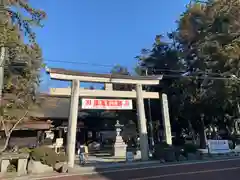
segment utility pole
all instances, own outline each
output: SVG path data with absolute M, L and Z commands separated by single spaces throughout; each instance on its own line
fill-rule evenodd
M 205 127 L 205 123 L 204 121 L 205 115 L 206 114 L 202 113 L 200 115 L 200 122 L 203 129 L 202 128 L 203 133 L 202 131 L 203 135 L 203 145 L 201 142 L 201 145 L 204 146 L 200 148 L 206 148 L 207 146 L 207 137 Z M 205 77 L 202 82 L 200 86 L 200 96 L 203 96 L 206 92 L 205 88 L 208 82 L 208 78 L 206 74 Z
M 1 47 L 0 62 L 0 100 L 2 104 L 2 93 L 4 84 L 3 80 L 4 82 L 4 67 L 5 53 L 5 47 L 3 46 Z
M 5 0 L 0 0 L 0 29 L 1 29 L 4 31 L 0 33 L 3 33 L 3 40 L 4 41 L 0 42 L 0 49 L 1 47 L 0 52 L 0 106 L 2 106 L 2 95 L 4 84 L 4 64 L 6 51 L 5 48 L 5 36 L 4 38 L 5 34 L 5 26 L 4 21 L 6 14 L 5 3 L 4 5 Z M 1 120 L 3 120 L 3 116 L 2 112 L 3 113 L 1 110 L 1 115 L 0 116 Z

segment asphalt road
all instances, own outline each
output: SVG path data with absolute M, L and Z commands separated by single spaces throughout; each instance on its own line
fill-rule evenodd
M 62 180 L 180 180 L 178 179 L 185 180 L 202 180 L 206 179 L 213 180 L 227 180 L 229 179 L 234 180 L 238 180 L 240 177 L 240 159 L 234 159 L 236 160 L 231 159 L 231 160 L 220 161 L 200 163 L 196 164 L 184 164 L 164 166 L 160 167 L 154 166 L 150 167 L 139 167 L 135 166 L 127 169 L 123 168 L 115 169 L 107 169 L 104 173 L 99 172 L 98 174 L 94 175 L 87 175 L 83 176 L 79 175 L 75 175 L 62 177 L 59 176 L 54 178 L 44 179 L 47 180 L 57 180 L 55 179 Z

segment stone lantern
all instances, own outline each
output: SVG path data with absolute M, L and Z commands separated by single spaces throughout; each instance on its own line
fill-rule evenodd
M 115 125 L 116 131 L 116 137 L 114 147 L 114 155 L 115 157 L 126 158 L 126 150 L 127 146 L 123 140 L 121 134 L 122 129 L 123 125 L 120 124 L 118 120 L 117 121 Z

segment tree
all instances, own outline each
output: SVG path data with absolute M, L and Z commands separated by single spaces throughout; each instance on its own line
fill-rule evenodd
M 239 37 L 240 23 L 239 18 L 240 14 L 238 10 L 240 6 L 240 2 L 236 0 L 210 1 L 198 2 L 198 1 L 191 3 L 180 19 L 178 24 L 178 28 L 174 35 L 175 40 L 179 43 L 184 59 L 191 74 L 200 76 L 192 85 L 196 87 L 193 94 L 190 98 L 192 103 L 199 111 L 195 114 L 199 116 L 203 113 L 206 114 L 205 119 L 205 123 L 210 124 L 216 124 L 219 126 L 225 125 L 225 120 L 222 116 L 229 115 L 236 118 L 238 112 L 237 105 L 239 102 L 239 80 L 226 80 L 228 79 L 214 80 L 207 77 L 211 76 L 228 78 L 233 75 L 239 77 L 240 73 L 239 68 L 239 55 L 240 41 Z
M 127 68 L 120 65 L 117 65 L 113 67 L 110 73 L 113 75 L 129 75 L 129 76 L 131 75 Z M 132 86 L 131 84 L 113 84 L 113 88 L 114 90 L 125 91 L 131 91 L 133 87 Z
M 184 64 L 180 60 L 179 51 L 175 44 L 172 42 L 167 43 L 163 41 L 163 36 L 157 35 L 151 49 L 142 49 L 141 54 L 137 57 L 139 66 L 137 68 L 140 75 L 164 75 L 158 86 L 146 87 L 151 91 L 162 93 L 166 93 L 168 96 L 170 112 L 170 118 L 172 122 L 174 131 L 181 133 L 180 127 L 184 127 L 179 124 L 179 118 L 180 114 L 179 113 L 182 106 L 181 96 L 183 95 L 181 89 L 182 83 L 180 78 L 181 72 L 185 72 Z M 158 109 L 161 109 L 159 101 L 151 101 L 152 117 L 153 120 L 158 120 L 161 116 Z M 146 109 L 147 115 L 149 109 Z
M 234 124 L 233 120 L 239 117 L 239 105 L 240 81 L 236 78 L 228 79 L 231 77 L 240 77 L 239 65 L 240 67 L 239 58 L 240 38 L 239 34 L 240 30 L 239 11 L 240 5 L 240 1 L 236 0 L 229 0 L 215 1 L 209 0 L 204 2 L 192 1 L 187 8 L 178 21 L 176 31 L 168 34 L 169 43 L 162 42 L 162 36 L 156 36 L 155 43 L 151 49 L 143 49 L 140 56 L 137 57 L 139 61 L 138 72 L 143 73 L 146 69 L 150 69 L 153 74 L 161 74 L 165 75 L 157 90 L 166 92 L 169 98 L 170 116 L 172 123 L 176 122 L 183 129 L 187 128 L 191 132 L 196 131 L 202 141 L 204 147 L 203 138 L 205 128 L 209 126 L 216 126 L 220 128 L 231 129 L 232 124 Z
M 34 27 L 32 26 L 42 26 L 41 21 L 46 18 L 46 14 L 43 10 L 32 8 L 28 1 L 24 0 L 3 0 L 4 9 L 2 13 L 4 14 L 1 18 L 1 24 L 3 25 L 0 30 L 3 32 L 1 37 L 2 43 L 6 46 L 9 40 L 13 38 L 12 32 L 16 29 L 22 31 L 23 35 L 27 36 L 30 42 L 32 43 L 36 41 L 36 37 L 35 33 L 32 28 Z M 18 32 L 17 35 L 18 39 L 20 38 Z M 16 36 L 15 38 L 14 36 L 14 40 L 16 40 Z M 12 43 L 16 43 L 16 41 L 15 42 Z
M 4 80 L 3 99 L 1 102 L 1 125 L 4 130 L 5 139 L 6 139 L 4 147 L 1 151 L 5 151 L 8 145 L 12 131 L 16 128 L 18 124 L 28 119 L 29 111 L 33 104 L 36 104 L 36 93 L 39 83 L 40 69 L 42 65 L 42 59 L 41 50 L 37 43 L 35 34 L 32 28 L 34 25 L 41 26 L 41 22 L 46 16 L 45 12 L 37 9 L 33 9 L 27 1 L 23 0 L 6 0 L 4 3 L 4 7 L 0 21 L 1 47 L 6 48 L 6 53 L 4 65 L 5 72 L 4 75 Z M 29 40 L 28 44 L 24 44 L 24 36 Z M 23 15 L 27 13 L 29 16 Z M 23 14 L 22 11 L 26 11 Z

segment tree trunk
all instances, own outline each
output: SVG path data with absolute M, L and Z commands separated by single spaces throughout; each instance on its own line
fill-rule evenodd
M 207 145 L 207 139 L 205 130 L 204 115 L 205 114 L 201 114 L 200 121 L 200 130 L 199 134 L 200 138 L 200 148 L 205 149 L 206 149 Z
M 5 151 L 7 148 L 9 144 L 10 138 L 13 131 L 21 121 L 25 118 L 28 113 L 28 111 L 26 111 L 23 117 L 18 120 L 9 131 L 5 125 L 4 121 L 2 118 L 1 120 L 5 133 L 6 139 L 5 144 L 2 150 L 0 150 L 0 153 Z
M 6 151 L 7 147 L 8 148 L 11 135 L 12 134 L 8 134 L 6 137 L 5 143 L 4 146 L 0 151 L 1 154 L 3 152 Z
M 205 149 L 206 147 L 206 135 L 204 127 L 203 126 L 200 130 L 199 134 L 200 142 L 200 147 L 201 149 Z
M 192 135 L 192 143 L 196 145 L 196 135 L 191 122 L 190 121 L 189 119 L 188 122 L 188 123 L 190 131 Z

